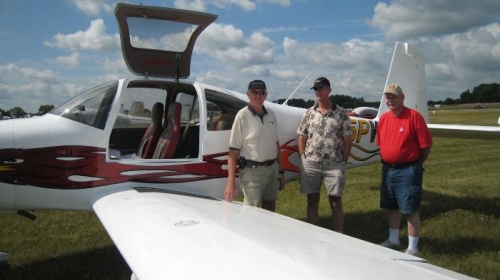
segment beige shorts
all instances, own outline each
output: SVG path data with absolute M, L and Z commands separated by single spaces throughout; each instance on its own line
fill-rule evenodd
M 240 186 L 244 196 L 244 205 L 261 206 L 262 201 L 274 201 L 278 200 L 279 182 L 279 164 L 276 162 L 269 166 L 247 167 L 240 170 L 239 175 Z
M 299 175 L 300 188 L 300 192 L 305 194 L 316 193 L 320 193 L 321 183 L 323 182 L 326 188 L 327 194 L 331 196 L 342 196 L 345 184 L 345 163 L 325 164 L 315 164 L 309 163 L 302 155 L 301 160 L 302 162 Z

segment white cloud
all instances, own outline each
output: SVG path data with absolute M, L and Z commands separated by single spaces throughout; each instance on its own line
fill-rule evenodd
M 96 51 L 115 51 L 120 49 L 119 40 L 119 34 L 111 35 L 106 34 L 106 28 L 103 19 L 97 19 L 92 21 L 91 22 L 90 27 L 84 31 L 78 31 L 72 34 L 66 34 L 68 35 L 60 34 L 54 35 L 52 41 L 45 41 L 44 45 L 63 49 L 67 49 L 71 51 L 89 50 Z
M 200 0 L 175 0 L 174 3 L 174 7 L 181 9 L 191 10 L 200 11 L 206 11 L 207 8 L 205 4 L 206 1 Z
M 278 5 L 281 6 L 286 7 L 291 5 L 291 0 L 260 0 L 258 1 L 242 0 L 195 0 L 174 0 L 174 7 L 182 9 L 201 11 L 206 11 L 208 5 L 213 6 L 217 8 L 228 9 L 234 6 L 238 7 L 244 11 L 252 11 L 258 8 L 257 2 L 261 5 L 266 4 Z
M 57 57 L 56 60 L 57 63 L 64 65 L 69 68 L 75 68 L 79 66 L 79 62 L 80 54 L 79 52 L 75 52 L 68 56 L 65 56 Z
M 496 0 L 483 0 L 479 2 L 466 0 L 444 1 L 432 1 L 418 0 L 414 1 L 396 0 L 389 5 L 381 2 L 376 5 L 373 18 L 367 22 L 371 25 L 385 31 L 387 37 L 399 39 L 403 40 L 423 36 L 431 36 L 466 32 L 472 28 L 480 27 L 487 24 L 493 22 L 500 11 L 500 1 Z
M 109 13 L 113 11 L 114 7 L 114 3 L 106 3 L 106 1 L 100 0 L 73 0 L 73 2 L 79 10 L 83 11 L 84 13 L 88 15 L 95 16 L 99 15 L 102 11 Z
M 201 34 L 194 51 L 209 55 L 221 62 L 234 67 L 241 68 L 250 67 L 256 65 L 262 65 L 272 63 L 274 59 L 274 42 L 269 38 L 258 32 L 252 34 L 247 38 L 245 38 L 243 32 L 231 25 L 212 24 Z

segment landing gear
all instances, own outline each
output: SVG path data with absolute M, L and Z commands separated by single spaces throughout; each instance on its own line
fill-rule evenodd
M 0 262 L 3 262 L 8 260 L 9 259 L 9 255 L 6 253 L 0 252 Z

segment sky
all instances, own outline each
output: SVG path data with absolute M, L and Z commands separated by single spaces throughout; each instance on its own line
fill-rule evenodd
M 427 95 L 429 100 L 459 99 L 461 93 L 483 83 L 500 83 L 500 0 L 395 0 L 391 1 L 353 0 L 144 0 L 130 3 L 200 11 L 218 15 L 217 19 L 200 35 L 194 49 L 190 79 L 245 93 L 249 81 L 260 78 L 266 82 L 270 100 L 287 98 L 294 92 L 293 98 L 314 99 L 314 95 L 310 88 L 317 77 L 324 76 L 330 80 L 333 94 L 348 95 L 368 101 L 380 101 L 394 47 L 396 42 L 408 42 L 423 53 L 426 65 Z M 105 0 L 60 0 L 56 1 L 22 0 L 0 0 L 0 109 L 7 110 L 19 106 L 29 113 L 36 113 L 40 105 L 58 105 L 89 88 L 114 79 L 132 76 L 123 59 L 114 9 L 117 2 Z

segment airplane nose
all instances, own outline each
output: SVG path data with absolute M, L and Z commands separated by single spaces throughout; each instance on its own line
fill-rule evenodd
M 14 133 L 15 119 L 10 119 L 12 120 L 0 120 L 0 150 L 5 149 L 14 148 Z

